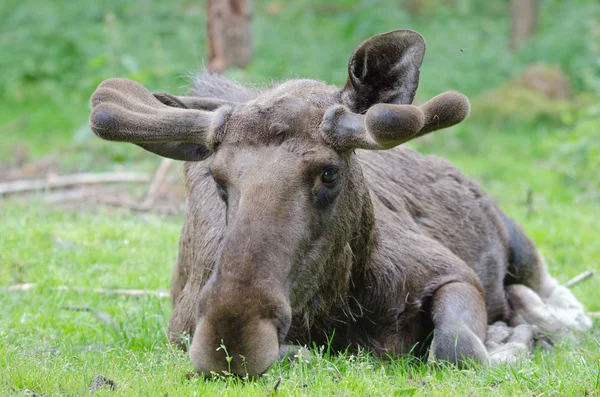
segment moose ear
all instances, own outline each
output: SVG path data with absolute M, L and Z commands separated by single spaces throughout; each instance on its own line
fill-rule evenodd
M 402 104 L 411 104 L 418 86 L 419 76 L 419 71 L 425 52 L 425 41 L 419 33 L 411 30 L 396 30 L 390 32 L 377 35 L 362 43 L 354 52 L 349 61 L 347 82 L 342 91 L 342 103 L 356 113 L 364 113 L 373 105 L 379 103 Z

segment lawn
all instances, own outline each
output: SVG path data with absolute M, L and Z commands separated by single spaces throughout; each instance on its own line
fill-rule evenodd
M 44 204 L 41 196 L 36 199 L 0 198 L 0 395 L 87 395 L 93 379 L 100 374 L 114 381 L 117 389 L 100 388 L 95 395 L 126 396 L 224 395 L 385 396 L 422 395 L 600 395 L 600 328 L 597 319 L 593 330 L 577 339 L 564 341 L 552 352 L 537 351 L 531 359 L 496 368 L 463 370 L 430 366 L 408 358 L 380 362 L 366 354 L 330 354 L 326 349 L 314 347 L 311 361 L 278 362 L 260 381 L 248 382 L 233 378 L 207 380 L 187 376 L 193 368 L 186 354 L 166 342 L 166 327 L 172 309 L 168 299 L 151 296 L 136 297 L 95 293 L 90 288 L 168 290 L 184 215 L 141 213 L 103 206 L 72 209 Z M 588 269 L 597 274 L 571 289 L 590 312 L 600 312 L 600 181 L 599 162 L 600 120 L 600 51 L 594 45 L 600 6 L 596 1 L 543 1 L 539 35 L 522 51 L 512 55 L 505 50 L 507 22 L 503 3 L 465 0 L 429 9 L 425 15 L 413 17 L 392 1 L 381 1 L 377 10 L 367 1 L 337 1 L 326 7 L 317 1 L 255 3 L 254 24 L 255 60 L 248 70 L 229 72 L 237 79 L 265 84 L 272 79 L 312 76 L 341 86 L 345 78 L 347 60 L 354 46 L 371 35 L 398 27 L 415 28 L 427 38 L 428 50 L 422 70 L 418 101 L 449 88 L 466 92 L 475 105 L 479 97 L 517 75 L 525 64 L 542 61 L 560 65 L 571 80 L 574 92 L 592 99 L 551 119 L 512 120 L 489 127 L 486 116 L 476 114 L 464 124 L 410 144 L 423 153 L 433 153 L 452 160 L 465 173 L 479 181 L 540 247 L 553 275 L 562 283 Z M 13 166 L 18 148 L 25 147 L 27 162 L 49 157 L 57 162 L 57 172 L 126 170 L 150 172 L 161 160 L 132 146 L 101 142 L 87 129 L 88 97 L 101 79 L 116 76 L 135 78 L 153 89 L 183 93 L 188 83 L 185 76 L 199 67 L 204 53 L 204 2 L 110 1 L 98 3 L 58 1 L 9 0 L 0 4 L 0 156 L 0 166 Z M 21 283 L 36 283 L 29 291 L 9 291 L 6 287 Z M 61 290 L 58 286 L 82 287 L 87 290 Z M 76 310 L 85 306 L 101 313 Z

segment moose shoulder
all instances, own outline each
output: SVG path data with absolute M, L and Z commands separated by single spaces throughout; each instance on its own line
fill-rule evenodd
M 399 146 L 406 141 L 462 121 L 469 114 L 469 102 L 461 93 L 447 92 L 418 107 L 412 105 L 426 43 L 418 33 L 404 29 L 376 35 L 359 46 L 350 58 L 347 84 L 341 89 L 311 80 L 291 80 L 262 91 L 248 89 L 219 76 L 204 74 L 197 78 L 191 97 L 178 97 L 164 93 L 151 93 L 136 82 L 113 78 L 102 83 L 92 97 L 91 129 L 101 138 L 134 143 L 162 156 L 188 161 L 184 166 L 187 191 L 187 211 L 171 288 L 174 309 L 168 331 L 175 342 L 181 334 L 193 335 L 189 356 L 199 372 L 223 371 L 255 375 L 266 371 L 288 344 L 331 343 L 333 348 L 366 348 L 383 357 L 411 353 L 421 355 L 429 350 L 435 359 L 461 364 L 471 360 L 486 365 L 491 361 L 510 358 L 506 351 L 518 352 L 532 343 L 534 327 L 559 335 L 567 328 L 585 329 L 592 325 L 576 298 L 550 276 L 534 245 L 477 185 L 446 161 Z M 488 324 L 501 320 L 516 328 L 511 338 L 490 335 Z

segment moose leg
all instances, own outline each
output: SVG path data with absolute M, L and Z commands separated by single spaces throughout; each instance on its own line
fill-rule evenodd
M 539 335 L 538 329 L 535 325 L 521 324 L 513 328 L 502 322 L 498 322 L 489 326 L 487 332 L 486 345 L 490 359 L 490 365 L 493 366 L 505 362 L 513 362 L 517 360 L 521 357 L 526 357 L 533 352 L 535 342 Z
M 546 264 L 539 254 L 531 255 L 531 261 L 521 264 L 517 272 L 518 277 L 516 283 L 505 287 L 511 308 L 515 313 L 511 314 L 510 318 L 521 317 L 520 323 L 524 323 L 528 318 L 542 315 L 546 317 L 552 317 L 553 328 L 532 322 L 540 327 L 544 332 L 553 330 L 555 334 L 560 334 L 558 328 L 563 328 L 580 331 L 589 329 L 592 325 L 592 321 L 585 313 L 583 306 L 568 288 L 559 284 L 548 272 Z M 531 276 L 528 280 L 526 276 Z M 537 319 L 543 322 L 541 318 Z
M 585 313 L 584 307 L 567 287 L 559 284 L 557 280 L 552 277 L 548 274 L 546 265 L 542 257 L 538 255 L 538 259 L 541 264 L 540 266 L 548 275 L 544 288 L 539 294 L 550 312 L 566 327 L 571 330 L 582 331 L 592 328 L 592 321 Z
M 434 334 L 431 349 L 431 353 L 435 359 L 450 362 L 461 367 L 473 362 L 483 365 L 487 365 L 489 361 L 488 354 L 484 344 L 487 326 L 487 315 L 483 297 L 479 289 L 472 285 L 464 283 L 451 283 L 443 286 L 437 290 L 433 297 L 432 312 L 432 317 L 434 325 Z
M 510 309 L 508 324 L 501 322 L 494 323 L 488 327 L 486 345 L 490 358 L 490 365 L 495 365 L 502 362 L 512 362 L 523 356 L 527 356 L 533 352 L 533 348 L 536 343 L 543 348 L 551 349 L 556 338 L 566 335 L 568 331 L 562 321 L 558 320 L 551 309 L 534 290 L 524 285 L 518 284 L 506 286 L 506 295 Z
M 586 330 L 592 327 L 592 320 L 586 315 L 582 305 L 568 288 L 560 285 L 549 273 L 546 264 L 533 243 L 511 219 L 505 216 L 503 220 L 509 236 L 510 252 L 510 259 L 505 280 L 505 285 L 521 284 L 529 288 L 532 293 L 521 289 L 513 291 L 513 306 L 519 306 L 523 303 L 530 309 L 534 307 L 534 303 L 527 303 L 527 299 L 520 299 L 527 295 L 532 298 L 531 293 L 537 294 L 546 306 L 545 310 L 550 312 L 555 317 L 555 322 L 564 328 L 575 330 Z M 506 293 L 510 293 L 508 287 Z
M 558 320 L 536 292 L 526 286 L 518 284 L 506 286 L 506 294 L 510 308 L 510 312 L 508 322 L 509 326 L 514 327 L 521 325 L 528 324 L 538 327 L 541 333 L 549 337 L 560 336 L 566 331 L 562 323 Z

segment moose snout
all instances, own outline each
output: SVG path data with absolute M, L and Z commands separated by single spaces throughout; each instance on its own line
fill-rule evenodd
M 214 372 L 220 374 L 224 371 L 243 376 L 257 376 L 266 372 L 279 356 L 279 347 L 289 329 L 291 321 L 291 308 L 283 298 L 270 296 L 252 299 L 246 295 L 244 299 L 225 299 L 214 305 L 208 305 L 206 310 L 199 314 L 190 350 L 190 358 L 197 371 L 206 375 Z M 214 302 L 218 299 L 210 299 Z
M 243 376 L 257 376 L 265 373 L 278 357 L 279 349 L 279 344 L 277 328 L 270 320 L 259 320 L 227 334 L 232 337 L 220 339 L 220 335 L 213 325 L 202 319 L 198 322 L 190 350 L 190 358 L 197 371 L 204 374 L 216 373 L 221 374 L 226 372 Z

